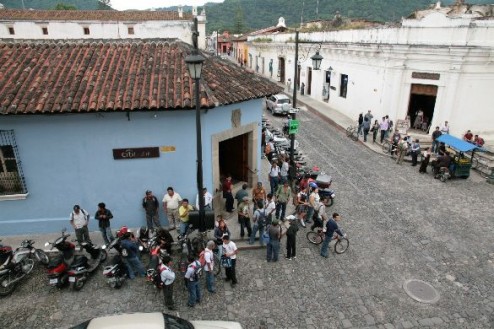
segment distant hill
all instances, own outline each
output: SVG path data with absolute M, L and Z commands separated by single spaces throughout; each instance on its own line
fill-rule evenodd
M 46 10 L 53 9 L 59 4 L 62 3 L 66 5 L 71 5 L 80 10 L 111 10 L 112 8 L 104 4 L 97 0 L 22 0 L 0 0 L 0 1 L 6 8 L 11 9 L 23 9 L 23 2 L 26 9 L 32 8 L 33 9 L 42 9 Z
M 433 0 L 325 0 L 226 0 L 222 3 L 207 3 L 205 6 L 207 18 L 207 32 L 228 30 L 232 33 L 246 32 L 272 26 L 277 24 L 279 18 L 284 16 L 287 26 L 295 27 L 300 25 L 301 19 L 305 22 L 317 19 L 332 19 L 338 11 L 343 17 L 356 18 L 361 18 L 373 21 L 386 22 L 400 21 L 401 17 L 406 17 L 416 10 L 423 9 L 437 2 Z M 494 3 L 494 0 L 466 0 L 470 4 L 479 4 Z M 443 6 L 452 4 L 456 0 L 442 1 Z M 161 8 L 167 10 L 176 10 L 176 6 L 172 8 Z M 190 11 L 190 7 L 184 7 L 184 11 Z

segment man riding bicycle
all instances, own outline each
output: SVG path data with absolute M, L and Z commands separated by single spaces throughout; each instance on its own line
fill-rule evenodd
M 323 231 L 324 233 L 325 231 L 325 238 L 322 244 L 320 255 L 323 257 L 328 258 L 328 253 L 329 245 L 332 239 L 335 232 L 340 236 L 342 237 L 346 237 L 346 234 L 342 234 L 344 233 L 338 228 L 337 222 L 341 220 L 341 216 L 337 213 L 333 213 L 332 218 L 328 220 Z

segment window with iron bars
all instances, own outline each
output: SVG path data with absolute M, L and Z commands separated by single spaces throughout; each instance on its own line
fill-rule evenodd
M 13 130 L 0 130 L 0 196 L 5 195 L 24 194 L 28 193 L 22 169 L 19 155 L 15 139 L 15 135 Z

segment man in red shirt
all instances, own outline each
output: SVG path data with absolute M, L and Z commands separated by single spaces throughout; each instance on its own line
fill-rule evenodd
M 471 130 L 468 130 L 463 137 L 464 140 L 468 142 L 472 142 L 473 134 L 472 135 Z

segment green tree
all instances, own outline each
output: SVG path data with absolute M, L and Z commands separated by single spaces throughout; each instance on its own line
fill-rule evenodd
M 75 6 L 62 3 L 58 3 L 55 7 L 54 9 L 57 10 L 77 10 L 77 8 Z
M 241 5 L 238 5 L 235 14 L 235 19 L 234 23 L 233 32 L 235 34 L 239 34 L 243 33 L 244 29 L 245 29 L 244 16 L 242 9 L 240 6 Z

